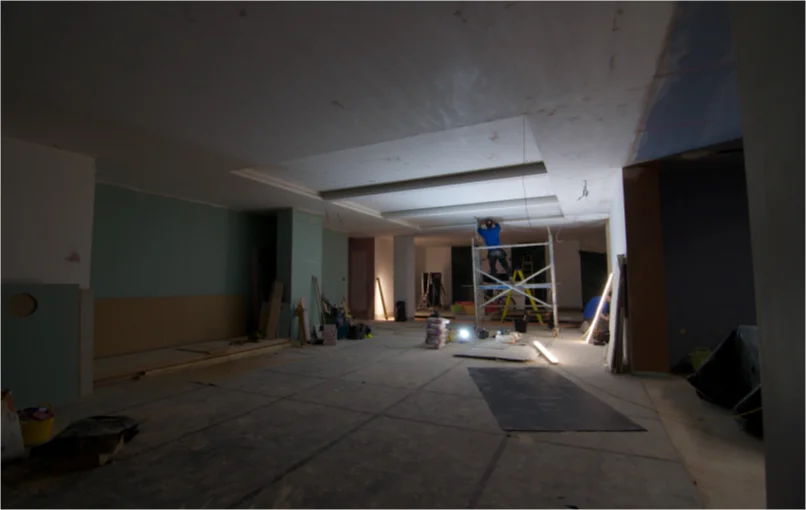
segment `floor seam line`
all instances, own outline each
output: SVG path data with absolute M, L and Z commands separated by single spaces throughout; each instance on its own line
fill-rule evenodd
M 199 387 L 200 388 L 191 388 L 187 390 L 183 391 L 144 402 L 121 408 L 108 411 L 102 414 L 115 414 L 127 411 L 154 403 L 169 399 L 174 397 L 188 394 L 194 392 L 199 391 L 203 388 Z
M 510 435 L 504 435 L 498 445 L 473 493 L 470 498 L 466 507 L 469 509 L 475 508 L 482 496 L 488 482 L 495 470 L 499 461 L 502 456 L 507 444 Z
M 319 455 L 333 447 L 356 431 L 380 417 L 382 415 L 373 415 L 367 419 L 330 442 L 321 447 L 311 454 L 290 466 L 273 477 L 269 483 L 260 486 L 250 491 L 234 502 L 227 506 L 227 508 L 234 508 L 260 493 L 260 492 L 274 484 L 279 482 L 289 475 L 301 468 L 307 464 Z
M 281 481 L 286 477 L 316 458 L 320 454 L 326 451 L 334 446 L 368 424 L 382 417 L 395 418 L 385 414 L 390 410 L 403 402 L 424 387 L 451 370 L 456 365 L 453 365 L 426 382 L 419 386 L 409 394 L 394 402 L 379 413 L 372 416 L 368 419 L 319 449 L 309 456 L 294 464 L 276 476 L 268 483 L 250 491 L 246 494 L 227 507 L 233 508 L 255 496 L 265 489 Z M 289 399 L 295 395 L 288 395 Z
M 482 433 L 492 435 L 498 436 L 502 434 L 506 434 L 506 432 L 502 430 L 498 432 L 493 432 L 486 430 L 476 429 L 457 426 L 417 419 L 387 414 L 383 416 L 393 419 L 414 423 L 430 425 L 468 432 Z
M 260 396 L 276 399 L 264 405 L 258 406 L 243 413 L 226 418 L 204 427 L 187 433 L 170 440 L 134 453 L 130 456 L 118 460 L 121 462 L 127 461 L 149 452 L 156 450 L 169 444 L 208 430 L 224 423 L 244 417 L 258 411 L 272 406 L 282 401 L 288 400 L 299 392 L 282 397 L 276 397 L 260 394 Z M 224 389 L 218 386 L 207 386 L 222 389 Z M 326 384 L 326 380 L 319 384 Z
M 633 457 L 665 462 L 680 463 L 679 460 L 665 458 L 627 452 L 623 452 L 581 445 L 574 445 L 542 439 L 532 439 L 533 443 L 548 444 L 554 446 L 566 447 L 583 450 L 617 455 L 621 455 L 627 457 Z

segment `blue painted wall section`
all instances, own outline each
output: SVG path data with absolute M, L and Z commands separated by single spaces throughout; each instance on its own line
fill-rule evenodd
M 633 162 L 646 161 L 738 139 L 742 136 L 739 113 L 737 80 L 732 49 L 729 2 L 677 2 L 677 15 L 671 30 L 670 40 L 662 60 L 665 66 L 657 71 L 654 85 L 658 93 L 650 105 L 645 124 L 639 131 L 639 142 Z
M 324 229 L 322 243 L 322 279 L 323 295 L 333 303 L 340 303 L 343 297 L 348 296 L 348 259 L 349 251 L 348 247 L 349 241 L 348 235 L 330 230 Z
M 16 408 L 47 404 L 60 405 L 77 400 L 79 393 L 79 313 L 80 305 L 79 286 L 68 284 L 2 284 L 2 387 L 12 389 Z M 8 313 L 8 302 L 13 295 L 21 293 L 30 294 L 37 301 L 37 308 L 32 315 L 25 317 L 14 317 Z
M 251 268 L 250 259 L 255 230 L 260 227 L 254 216 L 225 209 L 148 194 L 99 183 L 96 187 L 93 233 L 91 284 L 97 299 L 170 296 L 231 294 L 248 294 Z

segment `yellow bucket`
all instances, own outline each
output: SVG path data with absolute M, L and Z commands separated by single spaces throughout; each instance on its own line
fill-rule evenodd
M 52 405 L 48 404 L 39 407 L 47 407 L 53 415 L 52 417 L 44 420 L 36 420 L 26 421 L 20 420 L 21 431 L 25 446 L 34 446 L 45 443 L 50 440 L 55 419 L 55 414 Z
M 690 362 L 695 371 L 699 369 L 707 360 L 710 356 L 712 352 L 710 349 L 700 347 L 693 350 L 690 354 Z

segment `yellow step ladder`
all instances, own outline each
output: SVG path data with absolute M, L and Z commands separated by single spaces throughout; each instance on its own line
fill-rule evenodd
M 534 267 L 532 257 L 530 254 L 522 255 L 521 264 L 521 269 L 529 274 L 534 274 Z M 528 266 L 528 271 L 526 270 Z
M 526 288 L 522 290 L 530 297 L 529 301 L 535 313 L 540 325 L 544 325 L 543 320 L 538 308 L 534 297 L 530 289 Z M 510 290 L 507 294 L 506 302 L 502 311 L 501 319 L 502 323 L 506 318 L 510 303 L 512 302 L 514 290 Z M 513 275 L 512 282 L 515 283 L 525 280 L 523 270 L 514 270 Z

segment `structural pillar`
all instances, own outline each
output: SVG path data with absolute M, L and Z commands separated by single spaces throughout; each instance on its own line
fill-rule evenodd
M 416 282 L 417 276 L 415 273 L 415 250 L 414 237 L 410 235 L 394 237 L 394 307 L 398 301 L 406 302 L 406 307 L 407 319 L 413 319 L 416 311 Z
M 755 286 L 757 321 L 759 329 L 765 449 L 767 508 L 804 508 L 804 306 L 804 3 L 734 2 L 731 6 L 733 48 L 736 60 L 740 110 L 743 136 Z
M 279 212 L 277 216 L 277 280 L 284 283 L 283 300 L 283 310 L 281 311 L 280 336 L 287 334 L 290 339 L 295 341 L 299 334 L 299 321 L 295 315 L 295 311 L 300 298 L 304 298 L 309 320 L 309 328 L 317 323 L 319 314 L 313 284 L 313 277 L 317 277 L 320 287 L 322 279 L 322 217 L 294 209 L 287 209 Z

